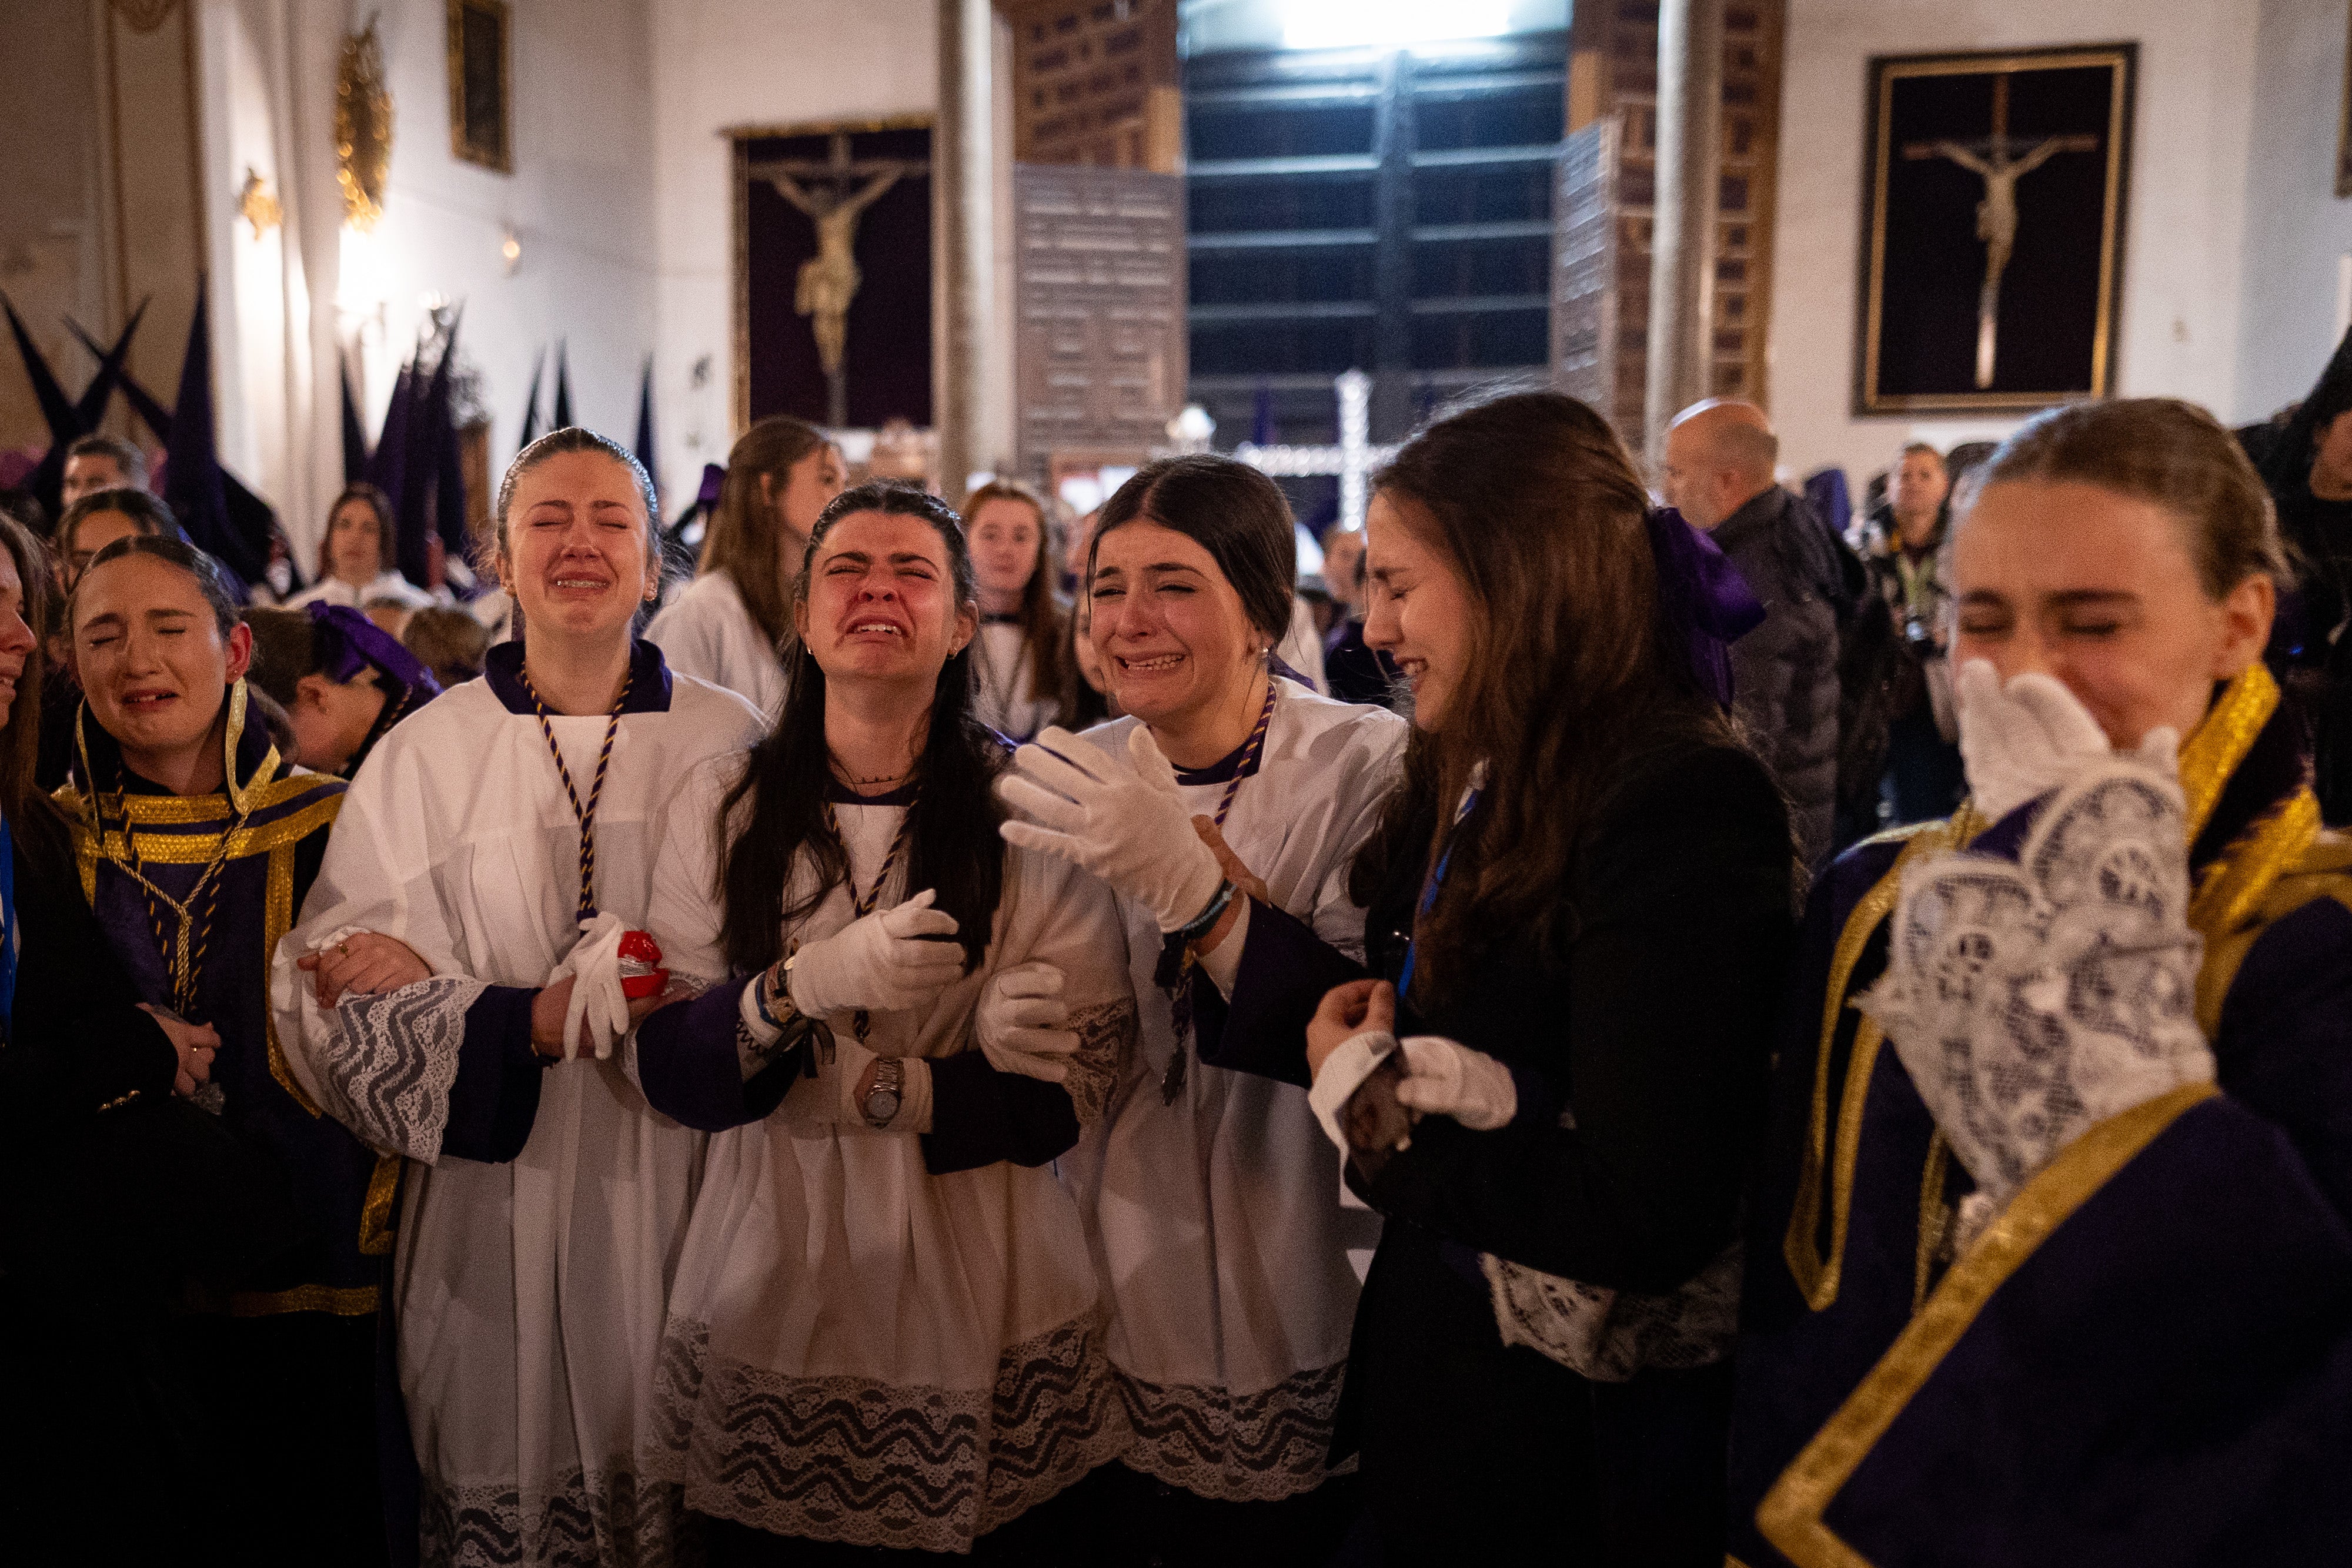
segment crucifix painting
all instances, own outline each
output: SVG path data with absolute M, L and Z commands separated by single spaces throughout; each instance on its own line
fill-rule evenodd
M 878 426 L 895 418 L 926 426 L 930 421 L 930 133 L 927 120 L 807 127 L 736 133 L 738 418 L 743 423 L 777 412 L 834 428 Z
M 1893 413 L 1936 410 L 2021 410 L 2106 392 L 2112 384 L 2135 47 L 2121 46 L 2005 54 L 1874 59 L 1855 412 Z

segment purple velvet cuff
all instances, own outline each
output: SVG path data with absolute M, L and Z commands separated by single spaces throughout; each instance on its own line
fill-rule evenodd
M 530 1137 L 539 1103 L 541 1073 L 551 1060 L 539 1055 L 530 1045 L 531 1009 L 537 988 L 495 986 L 487 988 L 467 1010 L 457 1076 L 452 1085 L 448 1124 L 442 1141 L 443 1155 L 488 1163 L 508 1163 L 518 1156 Z
M 662 1008 L 643 1020 L 636 1033 L 639 1081 L 647 1101 L 657 1110 L 687 1126 L 715 1133 L 759 1121 L 776 1109 L 804 1066 L 805 1048 L 790 1048 L 746 1082 L 736 1043 L 742 991 L 757 977 L 747 977 L 719 985 L 694 998 Z
M 1271 1078 L 1304 1088 L 1312 1084 L 1306 1059 L 1306 1029 L 1331 988 L 1367 977 L 1370 971 L 1327 943 L 1304 922 L 1284 911 L 1253 899 L 1249 927 L 1230 999 L 1196 967 L 1192 981 L 1196 1048 L 1202 1063 Z
M 926 1168 L 935 1176 L 1005 1161 L 1031 1167 L 1045 1165 L 1076 1145 L 1080 1131 L 1069 1094 L 1058 1084 L 998 1070 L 977 1050 L 929 1061 L 932 1087 L 931 1132 L 921 1135 Z

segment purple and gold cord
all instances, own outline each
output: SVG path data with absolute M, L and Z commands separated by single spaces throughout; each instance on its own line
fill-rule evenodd
M 594 820 L 617 734 L 619 721 L 634 683 L 634 666 L 610 712 L 587 801 L 584 810 L 557 741 L 546 706 L 532 685 L 526 666 L 522 677 L 526 693 L 530 695 L 580 831 L 580 889 L 576 918 L 586 922 L 597 914 L 594 894 L 595 852 Z
M 873 913 L 894 865 L 908 840 L 915 809 L 919 802 L 920 788 L 919 783 L 910 796 L 905 814 L 891 842 L 884 861 L 870 888 L 862 895 L 857 894 L 853 869 L 849 884 L 853 904 L 853 918 L 862 918 Z M 833 804 L 829 800 L 823 804 L 826 824 L 843 851 L 845 864 L 848 862 L 848 848 L 842 835 Z M 871 1025 L 870 1011 L 860 1008 L 853 1016 L 853 1030 L 862 1043 L 866 1038 Z
M 1160 977 L 1171 1005 L 1175 1048 L 1161 1082 L 1163 1103 L 1172 1103 L 1183 1086 L 1192 1032 L 1190 975 L 1198 959 L 1188 943 L 1173 966 L 1173 980 L 1168 978 L 1171 967 L 1163 956 Z M 1276 703 L 1276 679 L 1269 669 L 1266 678 L 1266 695 L 1258 719 L 1239 757 L 1233 778 L 1227 783 L 1213 820 L 1221 834 L 1244 778 L 1249 775 L 1263 748 Z

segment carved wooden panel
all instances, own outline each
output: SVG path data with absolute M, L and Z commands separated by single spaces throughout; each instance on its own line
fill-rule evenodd
M 1767 401 L 1766 370 L 1785 0 L 1726 0 L 1722 89 L 1722 140 L 1716 253 L 1711 391 L 1714 395 Z M 1617 400 L 1637 434 L 1646 380 L 1651 237 L 1655 171 L 1657 14 L 1656 0 L 1608 0 L 1577 9 L 1574 47 L 1580 63 L 1594 62 L 1591 111 L 1621 120 L 1618 223 Z
M 1178 85 L 1176 0 L 999 0 L 1013 34 L 1015 159 L 1024 163 L 1097 165 L 1174 172 L 1181 161 L 1181 102 Z
M 1621 402 L 1617 395 L 1616 364 L 1619 267 L 1615 207 L 1618 200 L 1620 125 L 1613 117 L 1595 121 L 1568 137 L 1555 167 L 1550 327 L 1553 388 L 1585 402 L 1614 423 Z M 1636 427 L 1642 404 L 1631 404 Z
M 1015 361 L 1018 437 L 1022 467 L 1038 469 L 1054 450 L 1083 446 L 1142 454 L 1166 442 L 1165 425 L 1181 404 L 1186 381 L 1185 191 L 1182 177 L 1141 170 L 1020 164 L 1013 171 L 1015 243 Z

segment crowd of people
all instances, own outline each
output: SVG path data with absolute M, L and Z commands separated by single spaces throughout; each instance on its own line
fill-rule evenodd
M 361 1564 L 1265 1563 L 2321 1563 L 2352 1551 L 2352 852 L 2310 768 L 2332 747 L 2352 413 L 2318 397 L 2284 470 L 2188 402 L 2125 400 L 2054 409 L 1964 465 L 1915 444 L 1850 528 L 1786 486 L 1761 410 L 1703 402 L 1665 433 L 1656 491 L 1605 419 L 1558 393 L 1475 401 L 1413 434 L 1302 586 L 1298 523 L 1271 478 L 1213 454 L 1153 460 L 1082 520 L 1010 478 L 950 506 L 914 486 L 857 482 L 824 432 L 763 419 L 731 451 L 690 581 L 669 581 L 655 485 L 619 444 L 568 426 L 519 452 L 496 492 L 476 602 L 402 578 L 384 497 L 357 485 L 330 507 L 314 590 L 262 606 L 181 534 L 130 445 L 78 444 L 53 529 L 0 518 L 0 1317 L 21 1354 L 0 1463 L 0 1536 L 59 1561 Z

